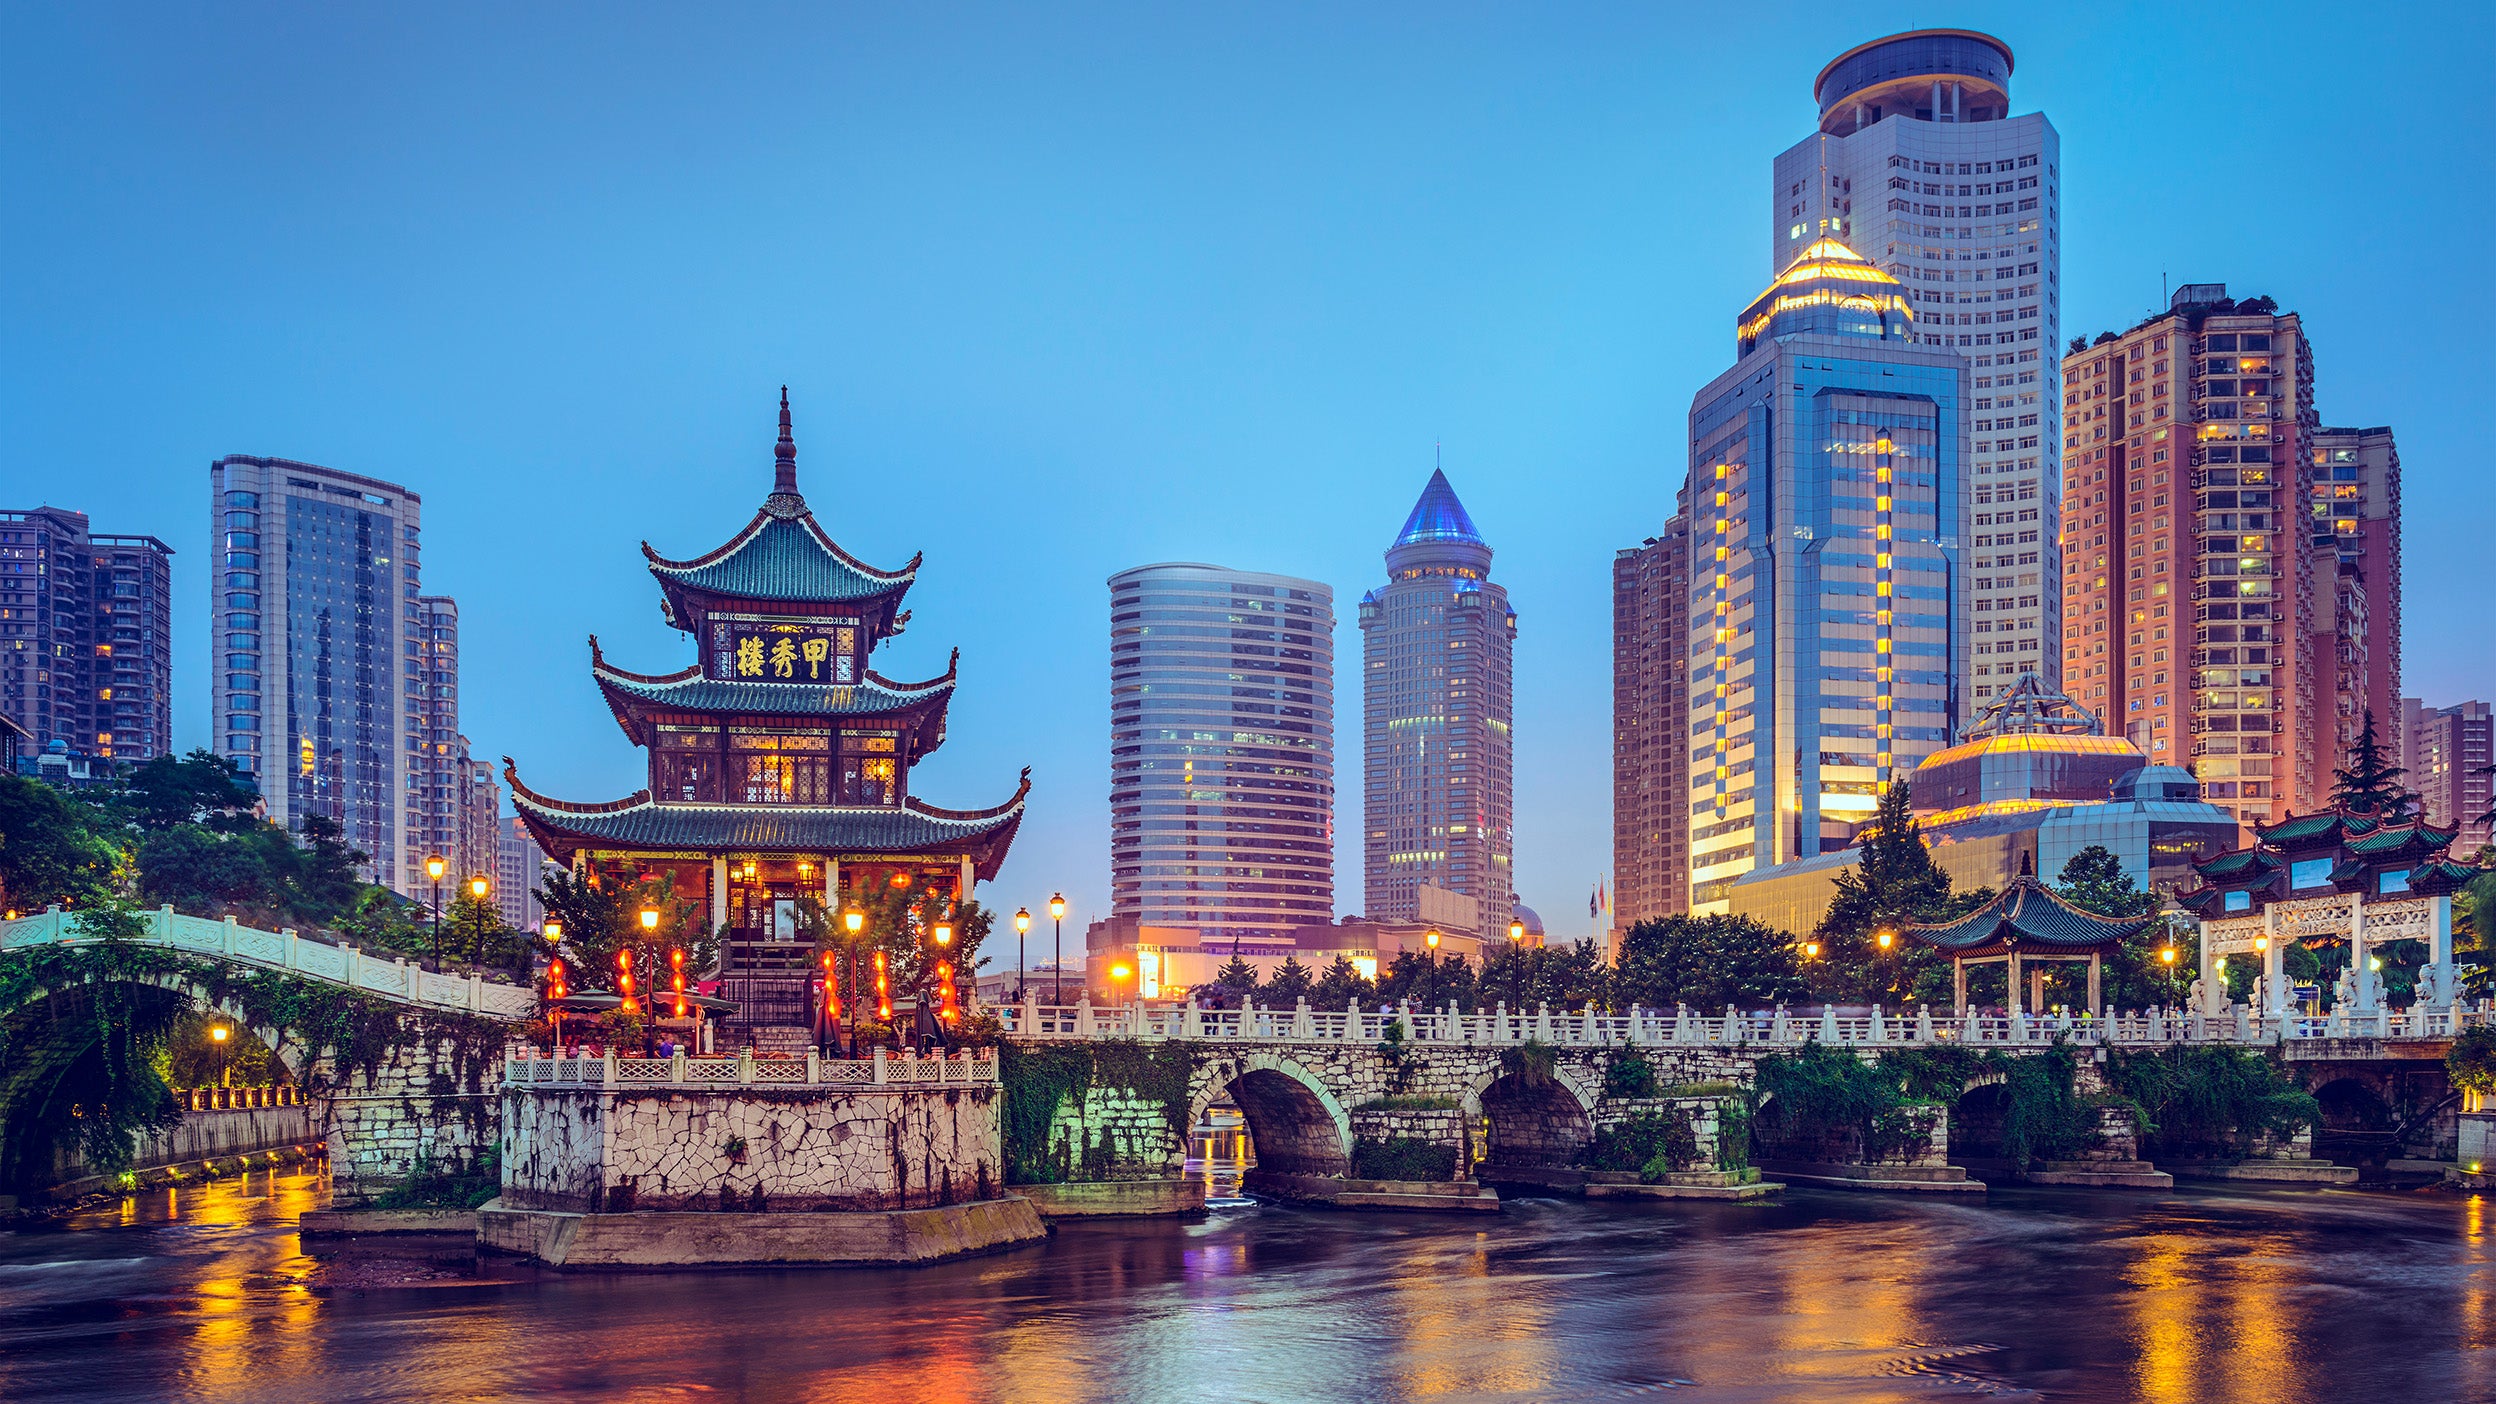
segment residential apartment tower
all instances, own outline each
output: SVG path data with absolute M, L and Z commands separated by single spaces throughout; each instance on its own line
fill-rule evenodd
M 171 722 L 171 548 L 153 537 L 93 533 L 86 514 L 53 507 L 0 511 L 0 709 L 29 734 L 36 750 L 58 744 L 74 756 L 96 761 L 135 763 L 174 752 Z

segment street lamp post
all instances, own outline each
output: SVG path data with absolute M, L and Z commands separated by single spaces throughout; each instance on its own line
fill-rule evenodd
M 1435 1009 L 1435 971 L 1436 953 L 1441 943 L 1441 934 L 1435 927 L 1426 932 L 1425 940 L 1427 948 L 1428 970 L 1428 1001 Z
M 850 1007 L 849 1044 L 854 1058 L 857 1018 L 856 1003 L 858 995 L 857 945 L 865 923 L 865 913 L 854 906 L 844 911 L 843 924 L 849 939 L 847 943 L 849 956 L 848 964 Z
M 1032 919 L 1027 907 L 1018 908 L 1013 920 L 1017 935 L 1017 970 L 1016 1001 L 1019 1005 L 1025 996 L 1024 957 L 1024 939 L 1029 931 Z
M 484 962 L 483 940 L 484 932 L 484 902 L 490 891 L 490 881 L 482 874 L 472 875 L 469 884 L 470 891 L 475 903 L 475 910 L 472 914 L 473 925 L 471 961 L 481 966 Z
M 1052 896 L 1049 905 L 1055 931 L 1053 993 L 1053 1003 L 1063 1007 L 1062 925 L 1066 906 L 1064 896 L 1060 893 Z
M 447 868 L 446 860 L 437 853 L 427 859 L 425 867 L 432 885 L 432 926 L 431 945 L 433 958 L 438 966 L 439 958 L 440 912 L 440 896 L 441 880 Z
M 217 1055 L 219 1088 L 230 1086 L 230 1077 L 226 1059 L 226 1044 L 231 1032 L 227 1026 L 220 1024 L 211 1026 L 210 1036 Z
M 950 921 L 938 921 L 933 925 L 931 934 L 938 951 L 923 959 L 920 987 L 921 1022 L 935 1023 L 933 1011 L 929 1007 L 933 997 L 936 964 L 944 952 L 948 951 L 954 934 Z
M 1512 919 L 1508 931 L 1512 944 L 1512 992 L 1518 1013 L 1523 1015 L 1522 988 L 1522 976 L 1524 964 L 1523 947 L 1522 943 L 1525 935 L 1525 926 L 1521 920 Z

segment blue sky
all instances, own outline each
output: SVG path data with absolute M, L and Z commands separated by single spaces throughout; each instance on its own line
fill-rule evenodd
M 1351 608 L 1429 471 L 1436 441 L 1518 607 L 1519 887 L 1567 930 L 1609 855 L 1609 560 L 1668 514 L 1690 394 L 1732 360 L 1734 316 L 1767 279 L 1769 159 L 1812 129 L 1811 79 L 1843 47 L 1921 24 L 1986 28 L 2013 45 L 2015 110 L 2045 110 L 2063 138 L 2066 333 L 2124 326 L 2158 304 L 2162 281 L 2223 281 L 2306 314 L 2325 423 L 2396 426 L 2407 472 L 2407 690 L 2437 703 L 2496 694 L 2482 584 L 2496 492 L 2465 427 L 2490 318 L 2483 104 L 2496 33 L 2488 6 L 1504 6 L 1281 7 L 16 7 L 0 18 L 0 420 L 10 433 L 0 505 L 60 504 L 176 545 L 180 742 L 206 741 L 206 464 L 226 452 L 292 456 L 406 483 L 426 499 L 425 587 L 463 602 L 466 732 L 547 792 L 599 800 L 637 787 L 638 763 L 585 676 L 589 632 L 624 666 L 663 672 L 691 656 L 661 621 L 637 541 L 681 557 L 724 540 L 767 490 L 776 388 L 793 387 L 804 485 L 822 520 L 859 556 L 889 565 L 926 550 L 912 630 L 878 659 L 888 675 L 925 676 L 964 650 L 950 740 L 915 783 L 936 804 L 987 805 L 1033 765 L 1036 805 L 993 900 L 1106 909 L 1106 576 L 1132 564 L 1183 558 L 1317 577 L 1337 589 L 1339 654 L 1358 658 Z M 1357 829 L 1358 735 L 1341 736 L 1342 814 Z M 1359 908 L 1357 846 L 1337 871 L 1339 908 Z

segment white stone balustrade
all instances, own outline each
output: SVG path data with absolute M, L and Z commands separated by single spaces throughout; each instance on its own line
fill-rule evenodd
M 136 942 L 234 964 L 280 971 L 415 1006 L 520 1021 L 535 1013 L 535 990 L 476 974 L 456 975 L 430 972 L 402 957 L 377 957 L 352 946 L 299 935 L 294 929 L 272 932 L 241 926 L 231 917 L 218 921 L 178 914 L 169 906 L 143 915 L 147 930 Z M 97 939 L 79 934 L 74 915 L 53 907 L 43 913 L 0 924 L 0 952 L 44 946 L 100 944 Z

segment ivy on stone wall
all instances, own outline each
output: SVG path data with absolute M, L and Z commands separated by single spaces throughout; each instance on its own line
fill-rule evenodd
M 2108 1083 L 2135 1107 L 2141 1134 L 2167 1150 L 2241 1156 L 2257 1136 L 2286 1136 L 2320 1123 L 2320 1109 L 2313 1096 L 2292 1082 L 2273 1055 L 2224 1047 L 2188 1045 L 2145 1052 L 2112 1051 L 2104 1070 Z
M 1079 1111 L 1094 1086 L 1109 1088 L 1160 1110 L 1172 1136 L 1183 1139 L 1187 1132 L 1192 1057 L 1190 1045 L 1177 1041 L 1148 1045 L 1130 1039 L 1029 1046 L 1007 1043 L 1000 1047 L 1001 1121 L 1008 1184 L 1061 1183 L 1072 1177 L 1079 1166 L 1094 1173 L 1107 1157 L 1106 1136 L 1094 1145 L 1054 1147 L 1051 1139 L 1061 1106 Z
M 1680 1108 L 1669 1107 L 1628 1116 L 1615 1125 L 1597 1129 L 1584 1159 L 1589 1169 L 1616 1172 L 1638 1172 L 1647 1183 L 1659 1182 L 1665 1175 L 1689 1170 L 1700 1159 L 1700 1148 L 1688 1114 Z
M 2086 1145 L 2096 1132 L 2099 1108 L 2121 1097 L 2084 1097 L 2075 1090 L 2076 1057 L 2070 1045 L 2059 1042 L 2031 1055 L 1945 1046 L 1892 1050 L 1870 1064 L 1850 1052 L 1813 1042 L 1794 1053 L 1761 1058 L 1753 1110 L 1761 1127 L 1773 1138 L 1818 1129 L 1849 1129 L 1860 1138 L 1866 1158 L 1875 1161 L 1907 1149 L 1924 1134 L 1925 1123 L 1909 1110 L 1917 1105 L 1954 1105 L 1980 1075 L 1999 1074 L 2006 1093 L 2002 1153 L 2015 1165 L 2065 1156 Z
M 1440 1182 L 1455 1179 L 1458 1148 L 1409 1137 L 1390 1137 L 1380 1140 L 1356 1138 L 1352 1160 L 1352 1178 L 1369 1180 Z

